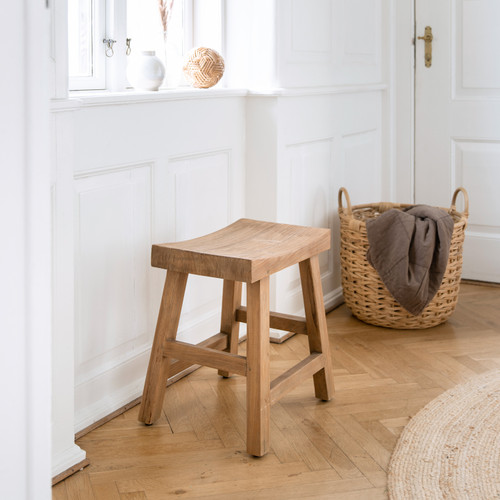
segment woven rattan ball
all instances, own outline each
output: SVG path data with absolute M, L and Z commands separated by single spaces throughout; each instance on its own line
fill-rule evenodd
M 223 58 L 218 52 L 212 49 L 204 47 L 198 47 L 193 49 L 187 54 L 186 61 L 183 68 L 184 73 L 189 82 L 195 87 L 200 88 L 208 88 L 214 86 L 221 78 L 224 72 L 225 67 Z

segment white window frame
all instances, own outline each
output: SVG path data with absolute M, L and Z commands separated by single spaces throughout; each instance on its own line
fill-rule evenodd
M 193 48 L 194 42 L 194 0 L 184 0 L 183 20 L 184 24 L 184 37 L 183 44 L 185 52 L 189 51 L 192 46 Z
M 112 48 L 114 53 L 112 57 L 105 57 L 105 89 L 109 91 L 119 91 L 125 89 L 127 85 L 126 71 L 127 63 L 126 49 L 127 27 L 127 4 L 126 0 L 98 0 L 103 3 L 106 15 L 105 29 L 106 37 L 116 41 Z M 102 51 L 105 55 L 105 45 L 102 43 Z
M 106 19 L 105 0 L 91 0 L 92 18 L 92 76 L 82 77 L 70 77 L 68 84 L 69 90 L 104 90 L 106 87 L 105 62 L 105 56 L 103 40 L 106 32 Z

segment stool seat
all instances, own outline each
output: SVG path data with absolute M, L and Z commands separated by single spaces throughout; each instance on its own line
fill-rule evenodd
M 247 219 L 242 219 L 216 232 L 197 238 L 181 242 L 152 245 L 152 266 L 169 270 L 244 282 L 252 283 L 283 269 L 329 249 L 330 245 L 330 229 L 316 228 L 274 223 Z
M 167 269 L 166 277 L 138 420 L 150 425 L 160 418 L 169 372 L 175 363 L 181 363 L 183 370 L 193 364 L 216 368 L 221 376 L 228 377 L 231 373 L 246 377 L 247 450 L 250 455 L 262 456 L 268 452 L 270 445 L 270 406 L 306 379 L 313 377 L 315 397 L 324 401 L 330 400 L 334 392 L 332 364 L 330 353 L 318 254 L 330 248 L 330 230 L 244 219 L 240 219 L 227 227 L 205 236 L 184 242 L 152 245 L 152 266 Z M 176 339 L 188 274 L 195 274 L 223 279 L 223 286 L 220 331 L 197 345 L 187 344 Z M 270 275 L 298 263 L 304 304 L 305 318 L 270 311 Z M 310 354 L 272 381 L 270 377 L 269 327 L 308 336 Z M 239 323 L 247 323 L 247 356 L 238 355 Z M 242 283 L 246 283 L 247 307 L 242 307 Z

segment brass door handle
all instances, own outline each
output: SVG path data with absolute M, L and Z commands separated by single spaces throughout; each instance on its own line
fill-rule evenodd
M 426 26 L 425 29 L 425 33 L 423 37 L 421 36 L 418 37 L 419 40 L 424 40 L 425 42 L 425 66 L 427 67 L 431 67 L 432 63 L 432 42 L 433 38 L 432 29 L 430 26 Z

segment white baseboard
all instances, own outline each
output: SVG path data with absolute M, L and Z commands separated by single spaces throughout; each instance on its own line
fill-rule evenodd
M 104 398 L 98 401 L 83 411 L 77 412 L 75 416 L 75 434 L 116 411 L 142 395 L 144 383 L 144 376 L 120 390 L 109 394 Z
M 86 458 L 86 452 L 77 445 L 73 444 L 74 445 L 52 458 L 52 477 L 54 477 L 69 469 L 75 465 L 85 460 Z
M 342 287 L 341 285 L 324 296 L 325 310 L 330 311 L 344 303 L 344 300 Z

